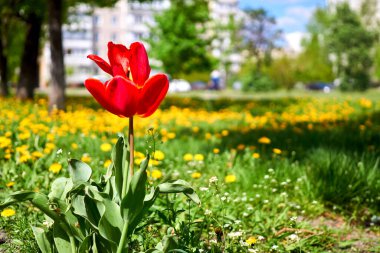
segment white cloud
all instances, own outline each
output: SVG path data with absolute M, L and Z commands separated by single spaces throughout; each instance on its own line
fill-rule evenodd
M 276 23 L 279 27 L 283 28 L 289 26 L 294 26 L 298 25 L 299 21 L 295 18 L 294 18 L 287 16 L 281 16 L 283 17 L 279 17 L 276 21 Z
M 294 18 L 300 19 L 307 20 L 311 17 L 315 9 L 315 7 L 309 7 L 296 6 L 288 8 L 287 8 L 285 12 L 287 16 L 291 16 Z
M 301 42 L 304 37 L 305 37 L 306 33 L 298 31 L 296 32 L 292 32 L 283 34 L 288 45 L 288 48 L 296 52 L 300 52 L 301 50 Z

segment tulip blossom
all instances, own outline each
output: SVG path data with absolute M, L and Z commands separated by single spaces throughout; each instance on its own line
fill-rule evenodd
M 108 44 L 108 55 L 109 63 L 103 59 L 96 55 L 89 55 L 88 58 L 92 60 L 104 71 L 113 77 L 104 83 L 94 78 L 90 78 L 85 81 L 85 86 L 102 107 L 112 113 L 121 117 L 132 117 L 135 115 L 142 117 L 147 117 L 154 113 L 164 98 L 168 90 L 169 84 L 168 77 L 164 74 L 157 74 L 149 78 L 150 72 L 150 67 L 148 57 L 145 49 L 142 43 L 138 42 L 132 43 L 129 49 L 123 45 L 110 42 Z

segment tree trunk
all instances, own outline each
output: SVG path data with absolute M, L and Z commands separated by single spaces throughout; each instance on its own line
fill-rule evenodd
M 34 14 L 32 14 L 28 17 L 27 22 L 29 27 L 28 28 L 21 62 L 20 75 L 18 83 L 16 96 L 22 100 L 29 99 L 33 99 L 34 95 L 34 88 L 38 87 L 39 81 L 39 68 L 38 64 L 39 46 L 41 31 L 42 23 L 42 19 Z
M 51 78 L 49 96 L 49 109 L 51 110 L 55 108 L 63 110 L 65 109 L 65 85 L 66 87 L 65 78 L 64 59 L 62 37 L 62 0 L 47 0 L 48 4 L 48 23 L 49 35 L 51 58 Z
M 9 95 L 9 91 L 7 83 L 8 81 L 8 72 L 7 74 L 8 68 L 8 63 L 7 58 L 5 54 L 5 42 L 3 38 L 3 33 L 1 21 L 0 22 L 0 96 L 2 96 L 4 97 Z

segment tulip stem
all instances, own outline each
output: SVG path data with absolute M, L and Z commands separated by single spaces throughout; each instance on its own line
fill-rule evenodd
M 129 175 L 130 177 L 133 176 L 134 172 L 134 137 L 133 120 L 133 116 L 131 117 L 129 117 L 129 134 L 128 138 L 129 144 L 130 154 L 129 171 Z

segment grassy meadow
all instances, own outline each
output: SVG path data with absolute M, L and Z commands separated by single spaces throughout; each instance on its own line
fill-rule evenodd
M 153 185 L 172 179 L 181 178 L 191 183 L 202 201 L 199 207 L 180 195 L 161 196 L 136 232 L 130 245 L 131 252 L 145 252 L 160 242 L 164 234 L 170 233 L 184 252 L 380 252 L 380 91 L 371 91 L 366 93 L 344 94 L 299 93 L 245 94 L 212 93 L 168 96 L 158 111 L 149 118 L 135 118 L 135 164 L 139 164 L 147 151 L 153 155 L 148 172 L 149 185 Z M 0 203 L 10 191 L 31 190 L 47 193 L 53 180 L 61 176 L 68 176 L 67 161 L 70 157 L 80 159 L 92 167 L 94 180 L 98 180 L 111 163 L 110 154 L 119 134 L 128 134 L 128 120 L 117 117 L 101 109 L 91 97 L 72 96 L 68 101 L 67 111 L 48 114 L 46 98 L 41 97 L 31 102 L 20 102 L 13 99 L 0 99 Z M 46 219 L 39 211 L 26 203 L 22 203 L 0 211 L 0 252 L 39 252 L 29 224 L 49 229 Z

